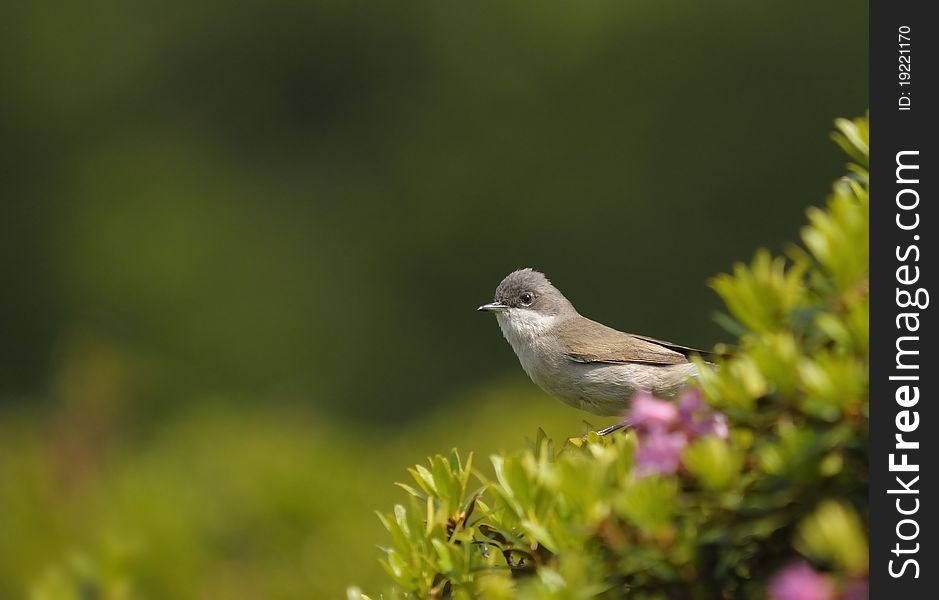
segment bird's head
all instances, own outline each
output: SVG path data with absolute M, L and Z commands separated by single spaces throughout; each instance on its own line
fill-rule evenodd
M 477 310 L 496 313 L 500 323 L 504 320 L 520 320 L 531 321 L 537 318 L 546 319 L 554 319 L 577 313 L 572 305 L 554 285 L 541 273 L 530 268 L 524 268 L 515 271 L 506 276 L 496 289 L 493 302 L 480 306 Z

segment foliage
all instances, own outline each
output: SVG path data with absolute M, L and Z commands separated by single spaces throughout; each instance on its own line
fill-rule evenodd
M 259 405 L 233 412 L 228 402 L 206 400 L 145 429 L 128 427 L 117 415 L 74 406 L 82 396 L 100 403 L 103 393 L 94 394 L 111 351 L 86 343 L 66 369 L 81 381 L 70 394 L 73 404 L 66 410 L 22 414 L 4 413 L 0 426 L 0 598 L 31 598 L 38 600 L 165 598 L 184 600 L 203 598 L 340 598 L 350 583 L 379 587 L 385 576 L 366 540 L 377 539 L 383 531 L 370 509 L 394 502 L 397 487 L 374 484 L 390 480 L 396 466 L 419 460 L 426 447 L 475 444 L 483 456 L 499 449 L 497 442 L 542 425 L 555 436 L 569 434 L 577 413 L 559 403 L 549 403 L 529 385 L 498 382 L 469 394 L 447 410 L 431 410 L 407 427 L 376 428 L 360 423 L 335 423 L 314 411 Z M 475 419 L 467 420 L 462 406 L 473 403 Z
M 811 208 L 802 234 L 803 248 L 792 247 L 785 258 L 760 250 L 753 260 L 711 280 L 730 313 L 723 320 L 740 335 L 737 348 L 719 358 L 713 369 L 701 363 L 700 389 L 712 409 L 726 416 L 727 436 L 710 431 L 696 437 L 680 433 L 676 414 L 647 403 L 652 420 L 679 436 L 680 468 L 640 473 L 636 468 L 644 451 L 666 429 L 641 426 L 629 434 L 568 440 L 559 450 L 541 433 L 527 449 L 490 456 L 494 477 L 473 468 L 473 456 L 455 451 L 409 470 L 414 482 L 400 485 L 411 499 L 379 517 L 390 535 L 381 561 L 394 584 L 382 598 L 421 598 L 764 597 L 767 593 L 779 599 L 810 586 L 818 597 L 833 597 L 863 585 L 867 575 L 868 363 L 868 122 L 866 117 L 854 121 L 838 120 L 835 138 L 854 160 L 849 175 L 837 182 L 824 210 Z M 358 589 L 351 589 L 350 598 L 365 598 Z

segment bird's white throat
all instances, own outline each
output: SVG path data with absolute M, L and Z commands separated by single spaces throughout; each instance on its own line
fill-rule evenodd
M 497 319 L 504 336 L 513 348 L 517 354 L 527 353 L 540 337 L 554 326 L 557 317 L 541 314 L 533 310 L 512 308 L 504 313 L 497 314 Z

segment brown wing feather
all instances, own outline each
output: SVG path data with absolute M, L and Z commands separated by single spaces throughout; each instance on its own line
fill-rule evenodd
M 634 337 L 657 344 L 669 349 L 680 353 L 689 358 L 693 354 L 698 355 L 707 360 L 711 359 L 713 355 L 712 352 L 673 343 L 646 336 L 635 334 L 630 334 Z
M 684 347 L 641 336 L 636 336 L 624 333 L 587 319 L 579 320 L 558 326 L 559 339 L 566 349 L 567 356 L 576 362 L 617 364 L 636 363 L 662 365 L 680 364 L 688 361 L 687 355 L 681 350 L 694 351 Z

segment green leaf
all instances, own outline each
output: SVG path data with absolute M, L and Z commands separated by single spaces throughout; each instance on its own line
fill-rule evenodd
M 727 441 L 715 436 L 707 436 L 694 442 L 684 450 L 682 459 L 685 466 L 701 483 L 706 489 L 719 490 L 726 488 L 732 484 L 738 476 L 742 461 L 738 453 L 733 450 Z
M 859 575 L 866 574 L 868 566 L 868 541 L 858 515 L 851 507 L 840 501 L 826 500 L 820 504 L 816 511 L 800 523 L 795 543 L 801 552 L 820 561 L 833 561 L 850 574 Z

